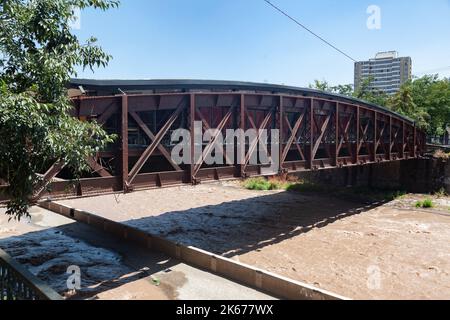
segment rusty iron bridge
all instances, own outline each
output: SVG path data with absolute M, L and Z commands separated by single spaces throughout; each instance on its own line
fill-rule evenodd
M 258 149 L 259 136 L 246 144 L 246 160 L 244 164 L 213 166 L 191 161 L 192 165 L 178 165 L 171 158 L 171 134 L 175 129 L 183 128 L 192 131 L 197 120 L 203 124 L 203 132 L 212 128 L 224 133 L 227 129 L 279 129 L 281 135 L 279 173 L 285 173 L 329 169 L 419 158 L 426 152 L 426 135 L 410 120 L 382 107 L 347 97 L 309 89 L 275 85 L 238 82 L 187 80 L 153 80 L 129 81 L 71 80 L 70 91 L 74 105 L 73 115 L 84 121 L 98 121 L 109 133 L 118 135 L 117 142 L 87 161 L 94 173 L 84 177 L 76 184 L 71 183 L 71 174 L 62 163 L 49 164 L 49 170 L 44 174 L 44 181 L 51 182 L 49 190 L 42 188 L 39 192 L 39 196 L 74 197 L 186 184 L 195 184 L 200 182 L 263 175 L 265 166 L 249 164 L 249 159 Z M 203 144 L 203 153 L 211 152 L 213 142 Z

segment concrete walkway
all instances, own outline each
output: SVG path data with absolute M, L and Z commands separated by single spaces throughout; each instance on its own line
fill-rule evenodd
M 120 241 L 105 233 L 83 224 L 78 223 L 41 208 L 33 208 L 31 221 L 9 222 L 4 213 L 4 209 L 0 209 L 0 247 L 29 268 L 31 272 L 37 275 L 60 292 L 65 291 L 65 282 L 68 276 L 65 272 L 70 265 L 77 265 L 81 267 L 82 293 L 76 298 L 116 300 L 166 300 L 170 299 L 191 300 L 269 300 L 274 298 L 270 296 L 207 272 L 197 269 L 158 253 L 151 252 Z

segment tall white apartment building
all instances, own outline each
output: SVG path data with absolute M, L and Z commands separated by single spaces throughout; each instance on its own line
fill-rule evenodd
M 399 91 L 400 87 L 406 82 L 412 78 L 412 59 L 409 57 L 398 57 L 398 53 L 395 51 L 390 51 L 386 52 L 381 52 L 376 54 L 375 58 L 367 61 L 355 62 L 355 73 L 354 80 L 355 88 L 358 88 L 363 82 L 365 80 L 371 78 L 371 82 L 370 89 L 382 91 L 388 94 L 394 94 Z

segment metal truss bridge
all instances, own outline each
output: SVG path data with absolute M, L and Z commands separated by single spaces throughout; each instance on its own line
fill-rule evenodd
M 180 128 L 192 131 L 195 121 L 201 121 L 204 131 L 212 128 L 224 133 L 228 129 L 280 129 L 281 138 L 279 173 L 286 173 L 336 168 L 410 159 L 420 157 L 426 152 L 426 135 L 416 127 L 414 122 L 382 107 L 346 97 L 308 89 L 275 85 L 219 81 L 173 80 L 127 81 L 72 80 L 70 87 L 74 105 L 73 115 L 84 121 L 97 121 L 110 133 L 114 133 L 119 137 L 116 143 L 89 160 L 89 164 L 95 173 L 82 178 L 77 185 L 70 184 L 71 174 L 62 163 L 49 164 L 49 170 L 44 175 L 45 181 L 52 181 L 50 191 L 40 190 L 40 196 L 82 196 L 168 186 L 206 181 L 264 175 L 264 165 L 251 165 L 248 160 L 258 149 L 259 136 L 245 145 L 245 164 L 210 166 L 203 163 L 188 165 L 177 165 L 171 158 L 171 132 Z M 212 148 L 212 142 L 203 145 L 203 152 L 207 154 Z

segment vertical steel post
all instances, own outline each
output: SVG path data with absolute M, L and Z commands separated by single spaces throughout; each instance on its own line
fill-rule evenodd
M 313 170 L 314 158 L 313 159 L 314 141 L 314 136 L 315 132 L 314 127 L 315 127 L 314 122 L 314 98 L 311 98 L 310 103 L 310 132 L 311 135 L 310 140 L 309 160 L 309 166 L 310 170 Z
M 244 164 L 245 160 L 246 146 L 246 142 L 245 135 L 242 139 L 241 137 L 239 154 L 240 166 L 240 176 L 241 178 L 245 178 L 246 173 L 245 172 L 245 166 Z M 240 129 L 245 133 L 246 128 L 246 124 L 245 103 L 245 95 L 241 93 L 240 102 Z M 242 154 L 244 155 L 244 159 L 242 158 Z
M 377 153 L 378 129 L 378 115 L 377 111 L 374 111 L 374 133 L 373 137 L 374 141 L 373 146 L 373 162 L 376 162 L 377 160 Z
M 360 145 L 360 109 L 359 104 L 356 108 L 356 146 L 355 150 L 356 150 L 355 154 L 355 158 L 354 160 L 355 164 L 359 164 Z
M 393 139 L 392 130 L 392 126 L 393 122 L 392 115 L 390 115 L 389 118 L 389 137 L 388 154 L 388 160 L 391 161 L 392 161 L 392 137 Z
M 128 192 L 130 186 L 128 185 L 129 171 L 129 156 L 128 133 L 128 96 L 123 94 L 122 99 L 122 116 L 121 114 L 122 122 L 121 127 L 122 131 L 121 135 L 122 141 L 122 186 L 124 192 Z
M 279 106 L 279 129 L 280 133 L 279 138 L 279 174 L 283 173 L 284 169 L 284 163 L 283 159 L 284 149 L 284 104 L 283 97 L 281 94 L 279 97 L 280 101 Z
M 189 102 L 190 109 L 190 135 L 191 139 L 190 144 L 191 148 L 190 161 L 190 181 L 192 184 L 196 184 L 195 169 L 196 164 L 195 145 L 195 117 L 196 113 L 195 98 L 195 94 L 190 93 L 190 104 Z
M 336 103 L 335 118 L 335 160 L 334 164 L 337 168 L 338 164 L 339 160 L 338 161 L 339 155 L 339 132 L 340 132 L 339 127 L 340 110 L 340 106 L 339 102 Z

